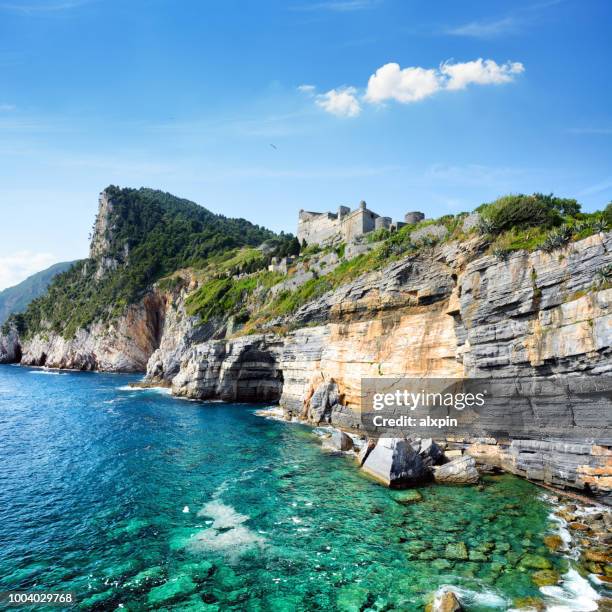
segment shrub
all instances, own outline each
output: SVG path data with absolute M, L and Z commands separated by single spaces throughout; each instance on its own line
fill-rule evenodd
M 602 286 L 612 281 L 612 264 L 608 264 L 602 268 L 597 271 L 595 277 L 595 282 L 596 286 Z
M 564 246 L 571 240 L 573 233 L 572 228 L 567 225 L 564 225 L 559 228 L 549 233 L 546 239 L 542 245 L 542 249 L 547 252 L 551 252 Z
M 482 209 L 482 215 L 481 228 L 485 229 L 485 233 L 497 234 L 514 228 L 519 229 L 538 226 L 549 227 L 559 224 L 562 220 L 557 208 L 550 203 L 549 196 L 543 197 L 538 194 L 528 196 L 520 194 L 504 196 Z

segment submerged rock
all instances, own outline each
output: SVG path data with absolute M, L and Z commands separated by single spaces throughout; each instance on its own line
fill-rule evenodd
M 418 490 L 408 490 L 400 492 L 394 495 L 393 498 L 396 502 L 403 505 L 407 505 L 418 502 L 422 501 L 423 497 Z
M 364 606 L 367 601 L 369 594 L 368 589 L 355 585 L 346 585 L 339 590 L 338 593 L 336 603 L 338 609 L 342 612 L 358 612 L 363 609 Z
M 532 581 L 539 587 L 556 585 L 559 581 L 559 574 L 555 570 L 549 569 L 543 569 L 535 572 L 532 576 Z
M 406 439 L 398 438 L 385 438 L 379 440 L 375 447 L 369 454 L 362 467 L 365 472 L 389 486 L 399 488 L 417 485 L 427 480 L 428 473 L 420 456 Z
M 125 587 L 129 589 L 136 589 L 148 584 L 157 584 L 163 580 L 165 572 L 162 566 L 154 566 L 141 571 L 124 584 Z
M 468 552 L 467 547 L 465 543 L 460 541 L 461 542 L 451 543 L 447 544 L 445 551 L 445 558 L 453 560 L 468 560 Z
M 147 603 L 152 606 L 158 606 L 166 604 L 178 598 L 182 598 L 192 594 L 197 590 L 197 585 L 189 576 L 184 575 L 170 579 L 168 582 L 153 588 L 149 593 L 147 599 Z
M 520 562 L 521 567 L 534 569 L 538 569 L 545 570 L 552 569 L 552 563 L 547 559 L 539 555 L 527 554 L 523 556 Z
M 478 482 L 479 478 L 479 474 L 476 468 L 475 461 L 473 457 L 465 455 L 450 462 L 444 465 L 434 468 L 434 478 L 436 482 L 448 484 L 474 484 Z
M 529 611 L 534 611 L 540 612 L 544 610 L 546 606 L 542 600 L 536 597 L 529 596 L 514 600 L 514 608 L 519 609 L 525 609 Z

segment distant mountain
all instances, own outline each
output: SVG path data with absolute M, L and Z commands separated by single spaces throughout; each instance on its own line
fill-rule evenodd
M 53 265 L 46 269 L 34 274 L 18 284 L 0 291 L 0 326 L 4 323 L 10 314 L 23 312 L 32 301 L 45 293 L 50 282 L 57 275 L 69 269 L 74 262 L 62 262 Z

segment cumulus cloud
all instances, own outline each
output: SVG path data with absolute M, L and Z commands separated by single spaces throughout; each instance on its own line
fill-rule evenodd
M 364 98 L 367 102 L 378 103 L 391 99 L 404 103 L 414 102 L 430 96 L 440 89 L 440 78 L 435 69 L 426 69 L 419 67 L 410 67 L 403 69 L 396 63 L 388 63 L 381 67 L 370 77 Z
M 353 87 L 342 87 L 344 88 L 333 89 L 325 93 L 316 96 L 316 104 L 327 112 L 340 117 L 355 117 L 359 115 L 361 111 L 361 106 L 357 96 L 357 89 Z
M 48 253 L 36 253 L 26 250 L 22 250 L 6 256 L 0 256 L 0 290 L 17 284 L 24 280 L 29 276 L 44 269 L 57 262 L 57 258 Z
M 499 84 L 511 82 L 515 76 L 524 72 L 524 67 L 522 63 L 518 62 L 507 62 L 501 65 L 492 60 L 484 60 L 480 58 L 476 60 L 462 63 L 445 63 L 441 65 L 440 70 L 441 75 L 448 78 L 445 84 L 445 89 L 454 90 L 463 89 L 472 83 L 481 85 L 492 84 Z
M 344 87 L 331 90 L 324 94 L 316 95 L 314 86 L 302 85 L 297 88 L 303 92 L 315 97 L 316 104 L 327 112 L 342 117 L 357 117 L 362 109 L 362 103 L 379 104 L 393 100 L 403 104 L 413 103 L 427 98 L 441 91 L 454 91 L 464 89 L 470 85 L 494 85 L 512 82 L 516 76 L 522 73 L 525 69 L 522 63 L 509 61 L 500 65 L 493 60 L 480 58 L 469 62 L 444 62 L 437 68 L 425 68 L 417 66 L 402 68 L 395 62 L 388 63 L 380 67 L 369 78 L 366 89 L 361 93 L 354 87 Z

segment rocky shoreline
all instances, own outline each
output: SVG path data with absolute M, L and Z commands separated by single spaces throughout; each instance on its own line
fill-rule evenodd
M 612 288 L 593 284 L 597 271 L 612 264 L 612 233 L 600 232 L 551 253 L 519 251 L 502 259 L 483 253 L 480 239 L 445 243 L 398 260 L 379 271 L 367 273 L 311 301 L 281 319 L 268 322 L 255 334 L 242 335 L 231 320 L 215 319 L 203 325 L 188 314 L 184 303 L 199 281 L 186 271 L 182 283 L 171 289 L 152 288 L 143 300 L 113 322 L 97 323 L 68 340 L 50 332 L 22 340 L 14 330 L 0 337 L 0 362 L 19 362 L 26 365 L 108 371 L 144 371 L 149 384 L 168 386 L 174 395 L 191 399 L 279 403 L 288 417 L 359 432 L 361 428 L 361 380 L 367 378 L 485 378 L 532 386 L 536 401 L 527 401 L 508 410 L 504 395 L 491 409 L 480 431 L 460 431 L 443 439 L 449 448 L 533 481 L 591 496 L 605 503 L 612 503 L 612 406 L 608 393 L 612 388 Z M 571 393 L 580 395 L 578 402 L 567 400 Z
M 578 610 L 612 610 L 612 509 L 587 499 L 568 499 L 563 491 L 544 491 L 541 497 L 551 508 L 549 528 L 543 539 L 545 548 L 539 548 L 526 537 L 523 543 L 527 552 L 512 559 L 516 566 L 529 573 L 533 584 L 541 593 L 541 597 L 528 596 L 514 602 L 513 610 L 543 611 L 549 609 Z M 419 490 L 426 486 L 446 485 L 486 487 L 486 478 L 501 474 L 501 470 L 490 465 L 477 462 L 475 458 L 466 454 L 459 455 L 444 442 L 437 443 L 431 439 L 392 439 L 368 440 L 366 436 L 328 426 L 313 427 L 313 433 L 320 439 L 323 452 L 345 455 L 352 458 L 366 476 L 391 487 L 399 485 L 403 487 L 395 496 L 397 503 L 407 505 L 418 504 L 423 498 Z M 449 544 L 441 557 L 433 560 L 439 565 L 466 564 L 489 561 L 502 551 L 492 542 L 474 550 L 459 538 L 453 545 Z M 425 612 L 461 612 L 468 603 L 462 589 L 448 585 L 432 594 Z M 287 421 L 286 415 L 278 407 L 257 410 L 258 416 Z M 418 559 L 430 552 L 426 543 L 412 542 L 412 554 Z M 559 566 L 553 566 L 544 551 L 559 559 Z M 504 572 L 504 564 L 499 562 L 499 571 Z M 296 423 L 304 422 L 293 418 Z

